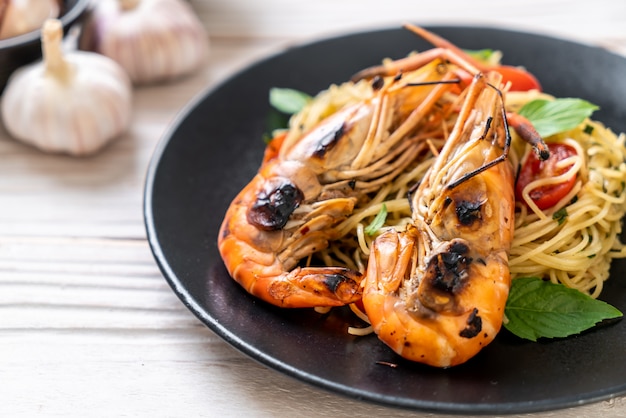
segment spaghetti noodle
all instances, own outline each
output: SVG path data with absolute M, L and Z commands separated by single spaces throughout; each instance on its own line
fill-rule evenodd
M 530 200 L 527 193 L 523 194 L 525 203 L 517 202 L 515 233 L 511 251 L 509 265 L 513 278 L 527 276 L 541 277 L 579 290 L 595 298 L 600 295 L 604 282 L 609 276 L 610 263 L 613 259 L 626 257 L 626 247 L 620 242 L 621 220 L 626 209 L 626 163 L 625 134 L 618 136 L 598 122 L 588 120 L 573 130 L 555 135 L 546 140 L 568 144 L 576 149 L 578 155 L 570 160 L 571 166 L 562 176 L 566 177 L 577 176 L 576 183 L 571 192 L 550 209 L 540 210 Z M 527 185 L 527 189 L 547 183 L 548 179 Z

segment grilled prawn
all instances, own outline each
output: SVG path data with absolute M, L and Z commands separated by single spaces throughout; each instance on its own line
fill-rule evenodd
M 500 76 L 493 71 L 486 76 L 477 74 L 471 84 L 454 128 L 435 161 L 411 197 L 412 225 L 404 232 L 389 231 L 382 234 L 374 242 L 369 259 L 363 294 L 363 303 L 374 330 L 381 340 L 404 358 L 438 367 L 454 366 L 467 361 L 493 340 L 502 325 L 504 309 L 510 286 L 508 255 L 513 236 L 514 202 L 512 167 L 506 157 L 508 132 L 501 94 L 494 86 L 500 86 Z
M 342 267 L 311 267 L 301 262 L 316 252 L 327 248 L 330 242 L 341 237 L 336 227 L 351 214 L 356 206 L 369 192 L 376 191 L 404 170 L 426 145 L 414 136 L 416 130 L 434 118 L 427 118 L 438 108 L 435 104 L 451 86 L 445 83 L 454 77 L 440 60 L 435 60 L 415 71 L 404 74 L 402 78 L 374 79 L 371 97 L 336 112 L 303 135 L 286 138 L 276 152 L 268 152 L 255 178 L 234 198 L 227 211 L 218 236 L 218 248 L 227 269 L 232 277 L 250 293 L 272 304 L 283 307 L 306 307 L 339 306 L 361 299 L 362 272 Z

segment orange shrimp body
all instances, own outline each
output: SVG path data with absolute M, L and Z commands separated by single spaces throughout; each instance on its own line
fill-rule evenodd
M 280 138 L 281 144 L 268 150 L 256 176 L 234 199 L 227 211 L 218 236 L 218 247 L 225 265 L 231 276 L 250 293 L 272 304 L 283 307 L 314 307 L 343 305 L 361 299 L 362 273 L 342 267 L 301 267 L 302 262 L 340 237 L 336 226 L 348 217 L 365 194 L 377 190 L 405 169 L 415 158 L 421 148 L 417 140 L 411 138 L 411 134 L 433 109 L 435 104 L 449 88 L 447 84 L 435 84 L 440 80 L 453 76 L 441 70 L 441 62 L 434 62 L 401 78 L 372 83 L 372 97 L 337 111 L 301 136 Z M 408 82 L 426 82 L 418 87 L 404 88 Z
M 493 164 L 502 154 L 505 135 L 503 116 L 497 109 L 503 106 L 499 92 L 487 84 L 485 76 L 478 74 L 471 84 L 454 128 L 440 153 L 411 198 L 413 224 L 401 232 L 391 231 L 381 234 L 373 243 L 364 285 L 363 302 L 368 317 L 378 337 L 401 356 L 410 360 L 440 367 L 454 366 L 467 361 L 493 340 L 501 326 L 510 285 L 508 256 L 513 234 L 514 212 L 513 174 L 511 164 L 505 159 Z M 496 73 L 489 73 L 489 84 L 499 86 L 500 76 Z

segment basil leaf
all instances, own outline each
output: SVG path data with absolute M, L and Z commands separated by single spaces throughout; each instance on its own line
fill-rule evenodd
M 475 59 L 482 62 L 489 62 L 492 57 L 496 51 L 492 49 L 482 49 L 476 50 L 464 49 L 463 51 Z
M 375 234 L 384 224 L 386 220 L 388 214 L 386 205 L 383 203 L 381 208 L 377 214 L 374 219 L 364 230 L 365 233 L 371 236 Z
M 285 114 L 274 109 L 270 109 L 266 117 L 266 132 L 263 136 L 266 143 L 274 137 L 278 131 L 283 130 L 288 128 L 289 120 L 289 116 Z
M 553 100 L 537 99 L 527 103 L 520 109 L 518 113 L 526 118 L 530 121 L 541 136 L 545 138 L 551 135 L 572 129 L 576 127 L 600 107 L 584 100 L 575 98 L 560 98 Z
M 519 337 L 534 341 L 541 337 L 552 338 L 565 337 L 579 333 L 594 326 L 603 320 L 623 317 L 622 313 L 614 307 L 602 301 L 594 299 L 574 289 L 569 288 L 533 277 L 514 279 L 505 309 L 505 313 L 507 320 L 504 325 L 506 329 Z
M 311 96 L 305 93 L 293 89 L 285 88 L 271 88 L 269 94 L 269 103 L 276 109 L 287 114 L 294 114 L 298 112 L 311 100 Z

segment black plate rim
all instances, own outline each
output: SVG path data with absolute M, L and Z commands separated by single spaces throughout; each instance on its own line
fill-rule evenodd
M 309 374 L 276 359 L 267 353 L 259 350 L 252 344 L 247 344 L 229 329 L 221 325 L 219 321 L 207 314 L 202 307 L 180 281 L 170 265 L 161 248 L 152 210 L 154 184 L 160 162 L 174 134 L 185 121 L 189 113 L 205 99 L 223 86 L 232 82 L 244 74 L 292 50 L 348 37 L 400 29 L 398 26 L 387 26 L 360 31 L 335 34 L 292 46 L 286 49 L 272 53 L 242 68 L 231 75 L 199 92 L 182 108 L 171 122 L 156 146 L 148 166 L 145 181 L 143 203 L 144 225 L 146 229 L 148 242 L 156 262 L 170 287 L 185 306 L 202 322 L 226 342 L 253 360 L 283 374 L 332 393 L 389 407 L 424 412 L 483 415 L 497 413 L 502 414 L 531 413 L 570 408 L 608 400 L 626 394 L 626 378 L 622 386 L 591 392 L 583 399 L 572 396 L 563 396 L 540 401 L 510 402 L 487 404 L 435 402 L 433 401 L 397 398 L 363 391 Z M 528 36 L 537 36 L 602 50 L 612 55 L 621 56 L 603 47 L 552 35 L 502 27 L 495 25 L 484 25 L 428 24 L 423 26 L 435 32 L 439 29 L 446 28 L 477 30 L 493 30 Z

